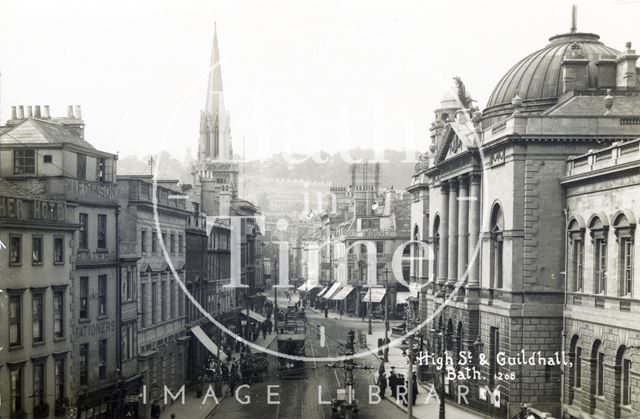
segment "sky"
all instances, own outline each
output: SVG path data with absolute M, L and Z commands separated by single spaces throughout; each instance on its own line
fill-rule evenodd
M 461 77 L 471 95 L 483 109 L 494 86 L 508 69 L 526 55 L 545 46 L 550 36 L 569 31 L 571 2 L 562 0 L 528 1 L 432 1 L 328 0 L 115 1 L 103 2 L 80 0 L 34 1 L 4 0 L 0 1 L 0 118 L 3 123 L 10 117 L 10 105 L 50 105 L 52 116 L 64 116 L 68 105 L 82 105 L 86 137 L 98 150 L 143 157 L 165 149 L 179 159 L 197 150 L 200 111 L 204 105 L 215 21 L 217 25 L 225 99 L 230 110 L 234 152 L 245 152 L 248 159 L 263 158 L 282 151 L 309 154 L 318 150 L 333 152 L 349 148 L 400 149 L 425 150 L 434 109 L 455 75 Z M 604 43 L 621 51 L 628 40 L 640 46 L 640 1 L 619 0 L 615 1 L 578 1 L 578 31 L 598 33 Z

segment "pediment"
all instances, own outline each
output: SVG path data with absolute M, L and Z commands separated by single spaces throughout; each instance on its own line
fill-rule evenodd
M 441 145 L 436 154 L 435 159 L 435 163 L 438 164 L 451 158 L 465 153 L 472 149 L 477 148 L 473 137 L 476 134 L 467 127 L 454 122 L 451 122 L 446 126 Z

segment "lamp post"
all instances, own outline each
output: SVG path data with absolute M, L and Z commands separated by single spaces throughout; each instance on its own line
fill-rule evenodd
M 372 336 L 372 291 L 373 287 L 369 287 L 368 294 L 369 292 L 368 311 L 368 334 Z
M 442 325 L 439 330 L 432 328 L 431 331 L 433 338 L 435 348 L 439 349 L 438 357 L 444 357 L 446 352 L 446 346 L 444 330 L 444 326 Z M 440 388 L 439 397 L 440 401 L 439 410 L 439 419 L 445 419 L 445 378 L 446 376 L 445 371 L 445 367 L 444 362 L 440 372 Z M 434 372 L 434 384 L 436 374 Z M 436 339 L 438 341 L 436 344 Z
M 218 337 L 217 354 L 217 358 L 219 362 L 220 360 L 220 347 L 222 343 L 222 339 L 221 330 L 219 327 L 217 332 Z M 220 314 L 220 309 L 221 305 L 218 301 L 217 306 L 217 314 L 218 320 L 220 323 L 221 319 Z
M 386 346 L 389 342 L 388 336 L 389 326 L 389 316 L 388 318 L 389 310 L 389 306 L 388 304 L 389 296 L 385 294 L 385 316 L 384 320 L 385 324 L 385 338 L 384 343 Z M 385 289 L 388 294 L 388 268 L 385 268 Z M 384 351 L 384 362 L 388 362 L 388 354 L 389 348 L 387 347 Z

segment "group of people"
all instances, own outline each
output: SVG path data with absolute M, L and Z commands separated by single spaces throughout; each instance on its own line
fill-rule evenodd
M 397 400 L 402 399 L 403 406 L 407 406 L 409 394 L 407 390 L 409 386 L 408 378 L 406 381 L 402 374 L 397 374 L 393 365 L 390 369 L 389 377 L 387 379 L 383 364 L 382 363 L 378 376 L 376 384 L 379 388 L 379 395 L 382 400 L 386 397 L 386 390 L 388 386 L 391 391 L 391 397 Z M 411 396 L 411 402 L 415 406 L 418 392 L 418 387 L 416 373 L 412 371 Z

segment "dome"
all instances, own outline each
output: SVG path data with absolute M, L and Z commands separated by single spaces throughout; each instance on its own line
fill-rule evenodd
M 500 116 L 509 114 L 513 111 L 511 101 L 516 94 L 523 99 L 523 111 L 535 112 L 544 110 L 556 103 L 558 97 L 563 94 L 562 63 L 565 56 L 588 60 L 589 87 L 596 87 L 596 70 L 595 61 L 602 58 L 615 58 L 619 51 L 604 45 L 597 34 L 574 32 L 551 37 L 547 46 L 527 56 L 512 67 L 499 81 L 489 99 L 483 114 L 484 118 L 490 118 L 491 123 L 496 122 Z

